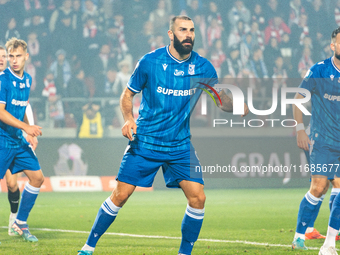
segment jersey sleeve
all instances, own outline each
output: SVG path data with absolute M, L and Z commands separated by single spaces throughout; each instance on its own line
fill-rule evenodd
M 3 73 L 1 74 L 0 75 L 0 103 L 2 104 L 6 104 L 7 89 L 6 82 L 5 78 L 4 77 Z
M 316 79 L 317 71 L 314 65 L 312 68 L 308 70 L 299 87 L 300 88 L 306 89 L 312 93 L 315 91 L 316 85 Z M 307 96 L 303 93 L 299 93 L 303 96 Z
M 204 81 L 202 81 L 212 87 L 214 87 L 218 82 L 218 77 L 215 69 L 213 65 L 207 60 L 204 65 L 205 70 Z M 220 88 L 219 88 L 215 90 L 217 91 L 218 94 L 221 90 Z M 207 90 L 211 91 L 210 89 Z
M 132 92 L 137 93 L 141 92 L 143 89 L 147 81 L 147 65 L 145 57 L 143 57 L 143 58 L 139 60 L 132 75 L 131 76 L 127 84 L 127 86 Z

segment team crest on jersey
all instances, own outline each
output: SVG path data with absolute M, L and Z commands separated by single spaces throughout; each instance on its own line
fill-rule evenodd
M 26 79 L 26 84 L 27 88 L 31 88 L 30 87 L 29 79 Z
M 191 64 L 189 64 L 189 68 L 188 72 L 190 75 L 194 75 L 195 73 L 195 65 Z
M 335 80 L 334 79 L 334 75 L 330 75 L 331 81 Z
M 15 88 L 16 86 L 16 81 L 13 81 L 13 84 Z
M 166 71 L 168 65 L 166 64 L 162 64 L 164 71 Z

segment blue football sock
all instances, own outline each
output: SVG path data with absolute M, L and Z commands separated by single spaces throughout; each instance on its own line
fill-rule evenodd
M 20 204 L 18 212 L 17 219 L 23 222 L 26 222 L 30 212 L 34 205 L 37 197 L 39 193 L 40 189 L 32 186 L 28 183 L 26 183 L 24 190 L 23 190 Z
M 322 195 L 318 203 L 316 209 L 315 207 L 315 212 L 314 212 L 309 224 L 308 223 L 308 228 L 314 228 L 314 224 L 319 212 L 321 206 L 324 199 L 325 195 Z
M 109 197 L 104 201 L 99 210 L 89 236 L 86 243 L 89 246 L 94 248 L 96 245 L 99 239 L 105 232 L 113 222 L 115 219 L 121 207 L 119 207 L 115 206 Z
M 339 218 L 340 212 L 340 193 L 338 193 L 338 194 L 333 201 L 333 203 L 330 216 L 329 219 L 327 234 L 323 247 L 327 248 L 332 246 L 335 247 L 336 237 L 339 231 L 340 225 L 340 216 Z
M 181 232 L 182 230 L 182 239 L 179 251 L 179 253 L 183 254 L 190 255 L 194 244 L 198 238 L 203 221 L 204 215 L 204 208 L 202 209 L 197 209 L 193 208 L 188 205 L 182 222 Z
M 308 191 L 302 200 L 300 204 L 297 221 L 296 233 L 300 234 L 304 236 L 305 233 L 308 225 L 315 215 L 314 215 L 318 207 L 318 205 L 320 198 L 317 198 L 314 196 Z
M 331 195 L 329 201 L 329 206 L 331 212 L 332 208 L 333 202 L 335 198 L 340 191 L 340 188 L 332 188 Z
M 340 193 L 338 193 L 338 194 L 335 198 L 333 202 L 333 204 L 329 220 L 329 224 L 328 225 L 332 228 L 338 230 L 340 229 Z

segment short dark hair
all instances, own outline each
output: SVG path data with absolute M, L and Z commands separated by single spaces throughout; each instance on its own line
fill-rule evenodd
M 192 19 L 189 17 L 185 15 L 178 15 L 180 16 L 175 16 L 170 20 L 169 29 L 169 30 L 173 31 L 173 26 L 174 24 L 177 19 L 183 20 L 187 20 L 191 21 Z
M 337 34 L 339 34 L 340 32 L 340 27 L 339 27 L 333 31 L 331 37 L 332 42 L 334 43 L 336 39 Z

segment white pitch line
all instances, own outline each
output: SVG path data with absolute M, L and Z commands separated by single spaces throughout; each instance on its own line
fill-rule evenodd
M 243 240 L 229 240 L 209 239 L 198 239 L 197 241 L 211 242 L 220 243 L 231 243 L 238 244 L 236 243 L 242 244 L 258 246 L 277 247 L 282 247 L 291 248 L 291 245 L 277 244 L 264 243 L 254 242 Z M 136 234 L 120 233 L 106 232 L 105 235 L 121 236 L 130 237 L 140 238 L 157 239 L 166 239 L 179 240 L 182 238 L 180 237 L 163 236 L 151 235 L 140 235 Z M 85 234 L 89 234 L 90 232 L 89 231 L 67 230 L 60 229 L 38 228 L 30 228 L 30 230 L 34 230 L 50 232 L 76 233 Z M 308 247 L 309 250 L 318 250 L 321 248 L 317 247 Z M 0 226 L 0 228 L 6 229 L 9 227 L 7 226 Z

